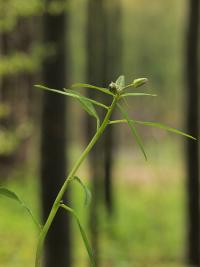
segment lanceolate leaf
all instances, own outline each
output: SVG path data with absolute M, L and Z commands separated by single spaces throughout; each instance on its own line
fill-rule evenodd
M 76 93 L 70 93 L 63 91 L 55 89 L 53 89 L 40 85 L 35 85 L 35 87 L 45 90 L 60 94 L 62 94 L 66 96 L 70 96 L 76 98 L 76 99 L 80 99 L 80 98 L 84 100 L 86 100 L 94 104 L 102 107 L 106 109 L 107 109 L 109 108 L 105 105 L 99 102 L 92 99 L 88 98 L 84 96 L 77 95 Z M 67 90 L 66 88 L 65 90 Z
M 188 134 L 176 129 L 160 123 L 155 122 L 141 121 L 135 121 L 135 123 L 147 126 L 150 126 L 160 128 L 165 130 L 168 131 L 181 135 L 182 135 L 189 138 L 196 140 L 197 139 L 192 136 Z
M 97 101 L 86 97 L 81 95 L 81 94 L 75 91 L 69 89 L 65 89 L 64 87 L 64 90 L 66 94 L 67 95 L 71 96 L 80 100 L 80 101 L 83 100 L 87 101 L 98 106 L 102 107 L 106 109 L 107 109 L 109 108 L 105 105 Z
M 82 87 L 87 88 L 94 89 L 102 92 L 113 96 L 112 92 L 111 92 L 106 88 L 99 87 L 88 84 L 78 83 L 74 84 L 73 83 L 72 88 L 74 88 Z
M 119 109 L 121 113 L 127 122 L 135 139 L 143 154 L 146 160 L 147 160 L 147 156 L 145 151 L 144 148 L 142 141 L 138 132 L 137 131 L 136 127 L 135 129 L 135 124 L 133 120 L 130 119 L 128 113 L 124 110 L 120 104 L 117 104 L 117 106 Z
M 11 199 L 16 201 L 21 204 L 22 204 L 22 202 L 16 194 L 17 193 L 15 193 L 12 191 L 6 188 L 2 187 L 0 187 L 0 195 L 3 195 Z
M 123 123 L 127 123 L 127 120 L 126 119 L 122 119 L 120 120 L 113 120 L 109 121 L 109 124 L 114 124 Z
M 158 96 L 156 94 L 142 93 L 127 93 L 120 95 L 123 97 L 136 96 Z
M 132 120 L 130 120 L 136 124 L 140 124 L 140 125 L 156 127 L 170 132 L 184 136 L 190 138 L 194 140 L 195 140 L 197 139 L 192 136 L 179 130 L 163 124 L 155 122 L 144 121 Z M 115 121 L 110 121 L 109 124 L 128 123 L 127 122 L 127 120 L 113 120 Z
M 96 266 L 94 257 L 92 249 L 90 245 L 86 234 L 84 229 L 83 228 L 77 215 L 74 210 L 64 204 L 61 204 L 60 206 L 73 215 L 78 225 L 81 235 L 89 257 L 91 262 L 91 266 L 94 267 Z
M 123 75 L 119 76 L 115 83 L 118 87 L 119 85 L 119 88 L 121 88 L 125 87 L 125 77 L 126 76 Z
M 85 205 L 88 205 L 91 201 L 91 193 L 87 186 L 85 185 L 79 177 L 75 176 L 74 178 L 82 187 L 84 191 L 85 195 Z
M 23 205 L 24 210 L 25 208 L 26 210 L 31 217 L 32 219 L 39 229 L 41 228 L 40 224 L 37 221 L 33 215 L 32 211 L 26 206 L 24 202 L 20 199 L 16 193 L 4 187 L 0 187 L 0 195 L 2 195 L 13 200 L 18 202 L 22 207 Z
M 100 120 L 95 108 L 93 104 L 87 100 L 83 99 L 81 95 L 77 92 L 75 90 L 75 92 L 71 90 L 65 89 L 65 92 L 67 92 L 75 94 L 78 96 L 80 96 L 80 98 L 78 99 L 83 108 L 87 113 L 95 118 L 97 122 L 97 129 L 98 129 L 100 124 Z

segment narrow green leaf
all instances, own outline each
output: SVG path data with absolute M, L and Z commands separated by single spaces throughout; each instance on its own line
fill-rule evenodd
M 105 105 L 97 101 L 86 97 L 81 95 L 81 94 L 75 91 L 69 89 L 63 88 L 65 92 L 65 94 L 79 99 L 80 100 L 85 100 L 91 103 L 104 108 L 107 109 L 109 108 Z
M 20 199 L 16 193 L 4 187 L 0 187 L 0 195 L 2 195 L 18 202 L 28 213 L 31 217 L 34 222 L 39 229 L 41 229 L 41 226 L 37 221 L 33 215 L 32 211 L 28 208 L 26 204 Z
M 109 121 L 109 124 L 114 124 L 123 123 L 127 123 L 127 122 L 126 118 L 125 120 L 121 119 L 123 120 L 113 120 Z
M 85 195 L 85 203 L 84 203 L 86 206 L 90 204 L 91 200 L 91 193 L 87 186 L 85 185 L 79 177 L 75 176 L 74 178 L 82 187 L 84 191 Z
M 125 87 L 125 77 L 126 76 L 122 75 L 118 77 L 115 83 L 118 87 L 119 86 L 120 89 L 124 87 Z
M 36 84 L 35 86 L 34 84 L 34 87 L 44 90 L 56 93 L 66 95 L 64 96 L 69 95 L 67 93 L 61 90 L 56 90 L 58 89 L 51 88 L 41 85 Z
M 21 204 L 22 204 L 22 202 L 16 194 L 17 193 L 15 193 L 12 191 L 6 188 L 2 187 L 0 187 L 0 195 L 3 195 L 11 199 L 16 201 Z
M 136 96 L 158 96 L 156 94 L 142 93 L 127 93 L 120 95 L 123 97 Z
M 72 85 L 72 88 L 82 87 L 92 89 L 94 89 L 102 92 L 113 96 L 112 92 L 111 92 L 106 88 L 99 87 L 88 84 L 80 83 L 76 83 Z
M 87 100 L 83 99 L 80 93 L 77 92 L 72 90 L 66 89 L 65 88 L 65 92 L 67 92 L 75 94 L 79 96 L 80 98 L 78 99 L 82 107 L 89 115 L 94 117 L 96 119 L 97 123 L 97 129 L 98 129 L 100 124 L 100 120 L 96 110 L 93 104 Z
M 56 93 L 61 94 L 68 96 L 70 96 L 74 98 L 78 99 L 82 98 L 80 99 L 86 100 L 94 104 L 104 108 L 107 109 L 109 108 L 105 105 L 99 102 L 92 99 L 88 98 L 84 96 L 77 95 L 76 93 L 70 93 L 63 91 L 62 91 L 55 89 L 49 88 L 45 86 L 39 85 L 35 85 L 36 88 L 37 86 L 37 88 L 49 91 Z M 66 90 L 68 89 L 63 89 Z
M 147 156 L 145 151 L 144 148 L 142 141 L 138 132 L 137 131 L 137 130 L 134 125 L 135 124 L 133 120 L 130 119 L 128 113 L 124 110 L 120 104 L 117 104 L 117 106 L 119 109 L 121 113 L 126 120 L 136 141 L 142 152 L 146 160 L 147 160 Z
M 135 121 L 135 123 L 147 126 L 150 126 L 160 128 L 165 130 L 171 132 L 181 135 L 182 135 L 189 138 L 196 140 L 197 139 L 192 136 L 188 134 L 176 129 L 160 123 L 155 122 L 143 121 Z
M 94 267 L 96 266 L 95 261 L 95 260 L 92 249 L 90 245 L 85 231 L 81 224 L 79 219 L 75 211 L 66 205 L 65 204 L 61 204 L 60 206 L 73 215 L 76 221 L 80 231 L 83 241 L 89 257 L 91 262 L 91 266 Z
M 142 125 L 156 127 L 170 132 L 184 136 L 190 138 L 194 140 L 198 140 L 196 138 L 175 128 L 173 128 L 171 127 L 160 123 L 154 122 L 145 121 L 131 120 L 133 122 L 137 124 L 141 124 Z M 113 120 L 115 121 L 110 121 L 109 124 L 126 123 L 127 123 L 127 120 Z

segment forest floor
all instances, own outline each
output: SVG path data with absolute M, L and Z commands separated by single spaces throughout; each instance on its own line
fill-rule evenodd
M 185 177 L 184 170 L 182 144 L 176 142 L 172 144 L 171 139 L 161 147 L 154 144 L 149 144 L 147 148 L 149 156 L 149 161 L 145 162 L 140 154 L 135 154 L 127 150 L 116 153 L 116 163 L 114 175 L 114 189 L 115 211 L 113 215 L 110 219 L 102 207 L 101 216 L 101 223 L 99 227 L 101 253 L 100 258 L 102 263 L 101 267 L 164 266 L 183 266 L 186 240 L 186 214 Z M 0 253 L 0 266 L 5 267 L 30 267 L 34 266 L 34 261 L 37 233 L 35 226 L 22 208 L 12 201 L 0 197 L 0 238 L 1 242 Z M 38 178 L 30 174 L 20 172 L 15 175 L 15 179 L 10 179 L 6 182 L 6 186 L 16 191 L 31 208 L 35 214 L 39 214 L 38 204 L 39 202 Z M 72 223 L 74 235 L 73 245 L 77 249 L 74 255 L 74 266 L 84 267 L 88 265 L 88 260 L 76 224 Z M 83 206 L 83 194 L 78 185 L 74 185 L 72 193 L 72 203 L 80 215 L 82 221 L 86 223 L 86 219 L 89 209 Z

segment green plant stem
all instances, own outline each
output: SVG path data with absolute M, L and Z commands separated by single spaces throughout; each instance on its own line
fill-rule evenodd
M 73 180 L 76 173 L 82 163 L 87 156 L 90 151 L 96 143 L 104 131 L 106 127 L 109 123 L 109 120 L 114 109 L 119 99 L 119 95 L 115 95 L 113 99 L 112 103 L 109 108 L 101 125 L 90 142 L 74 165 L 74 166 L 66 179 L 57 196 L 55 200 L 53 205 L 46 222 L 41 231 L 39 237 L 36 255 L 35 267 L 39 267 L 40 266 L 40 262 L 42 250 L 45 238 L 51 225 L 56 214 L 60 206 L 60 203 L 67 188 L 71 180 L 72 181 Z

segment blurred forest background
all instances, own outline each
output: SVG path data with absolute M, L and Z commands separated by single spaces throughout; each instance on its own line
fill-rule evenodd
M 70 168 L 85 146 L 95 130 L 93 121 L 81 110 L 77 101 L 37 90 L 33 84 L 43 84 L 52 88 L 62 89 L 76 82 L 84 82 L 106 87 L 120 75 L 124 73 L 129 84 L 134 78 L 147 77 L 149 82 L 144 89 L 149 92 L 158 94 L 155 98 L 141 97 L 128 100 L 128 109 L 131 116 L 137 119 L 161 122 L 176 128 L 184 130 L 197 138 L 199 134 L 199 112 L 198 108 L 199 90 L 198 72 L 199 0 L 170 0 L 166 1 L 124 0 L 0 0 L 0 184 L 17 192 L 39 218 L 46 219 L 53 200 Z M 88 207 L 84 207 L 84 198 L 81 188 L 75 184 L 71 185 L 70 190 L 66 197 L 71 206 L 75 208 L 88 232 L 97 260 L 97 266 L 104 267 L 161 266 L 182 266 L 188 263 L 194 266 L 200 266 L 199 199 L 199 160 L 198 143 L 161 130 L 143 126 L 138 128 L 143 139 L 149 160 L 144 160 L 127 127 L 114 125 L 105 134 L 81 168 L 80 175 L 92 192 L 92 202 Z M 10 200 L 0 197 L 0 267 L 33 267 L 38 233 L 33 223 L 22 208 Z M 60 212 L 48 236 L 45 246 L 45 267 L 82 267 L 89 266 L 89 261 L 76 224 L 72 219 Z M 98 99 L 96 92 L 84 90 L 84 93 Z M 109 98 L 101 100 L 109 104 Z

